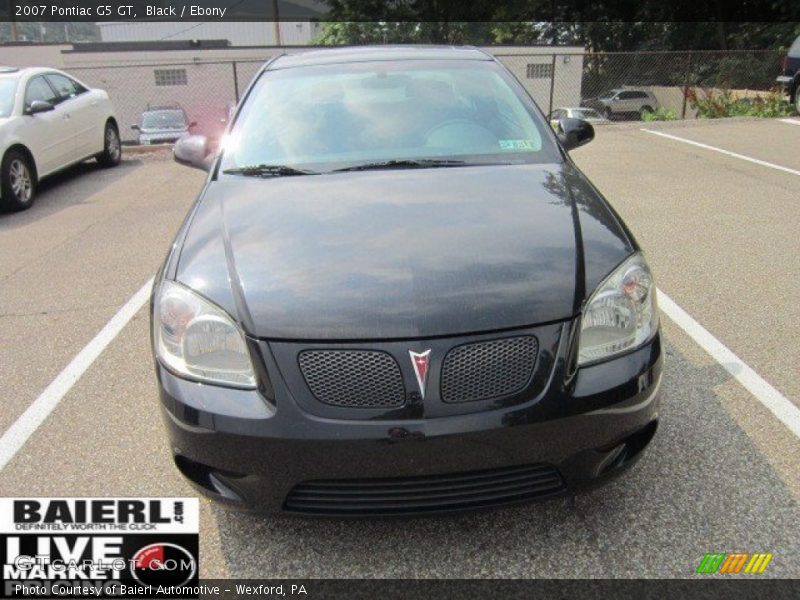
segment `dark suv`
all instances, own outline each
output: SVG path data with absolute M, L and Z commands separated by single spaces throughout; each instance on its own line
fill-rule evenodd
M 777 82 L 783 86 L 791 101 L 794 105 L 796 110 L 800 113 L 800 37 L 799 35 L 790 48 L 786 57 L 784 58 L 782 75 L 777 78 Z

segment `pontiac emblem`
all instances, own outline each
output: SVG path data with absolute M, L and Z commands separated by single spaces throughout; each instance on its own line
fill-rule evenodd
M 430 349 L 420 353 L 409 351 L 410 356 L 420 390 L 421 397 L 424 399 L 425 395 L 425 390 L 428 372 L 429 363 Z

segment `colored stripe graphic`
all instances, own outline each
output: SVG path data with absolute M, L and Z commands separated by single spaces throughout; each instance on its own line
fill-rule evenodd
M 742 572 L 750 574 L 759 574 L 764 572 L 767 566 L 771 561 L 774 555 L 771 553 L 757 553 L 736 552 L 732 553 L 706 553 L 695 573 L 708 574 L 712 574 L 716 573 L 725 574 L 737 574 Z
M 719 573 L 739 573 L 744 566 L 747 559 L 750 555 L 749 553 L 730 553 L 720 569 Z
M 716 573 L 726 556 L 726 553 L 707 553 L 696 570 L 697 573 Z
M 754 553 L 745 569 L 745 573 L 763 573 L 773 556 L 773 553 Z

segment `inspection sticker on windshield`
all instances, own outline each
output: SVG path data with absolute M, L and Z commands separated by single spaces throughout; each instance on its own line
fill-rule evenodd
M 532 139 L 502 139 L 498 141 L 501 149 L 510 151 L 529 150 L 536 150 Z

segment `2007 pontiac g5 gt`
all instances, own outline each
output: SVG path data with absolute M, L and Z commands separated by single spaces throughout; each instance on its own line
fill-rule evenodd
M 315 51 L 278 57 L 265 65 L 251 84 L 219 149 L 200 136 L 185 137 L 174 149 L 176 159 L 210 172 L 155 281 L 152 300 L 152 339 L 161 398 L 175 465 L 201 492 L 235 507 L 310 515 L 401 515 L 471 509 L 570 494 L 619 474 L 639 457 L 656 432 L 662 354 L 655 285 L 649 267 L 629 230 L 566 153 L 595 137 L 590 123 L 562 118 L 555 133 L 518 81 L 490 56 L 472 48 L 385 47 Z

